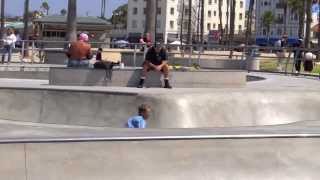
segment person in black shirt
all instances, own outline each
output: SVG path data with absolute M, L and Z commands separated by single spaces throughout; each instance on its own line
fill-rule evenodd
M 143 64 L 143 69 L 141 78 L 139 83 L 138 88 L 142 88 L 144 84 L 147 74 L 148 71 L 156 71 L 161 72 L 164 76 L 164 88 L 173 88 L 170 86 L 169 79 L 169 67 L 167 63 L 167 54 L 166 49 L 161 46 L 162 45 L 157 45 L 150 48 L 149 48 L 148 52 L 147 52 L 145 60 Z

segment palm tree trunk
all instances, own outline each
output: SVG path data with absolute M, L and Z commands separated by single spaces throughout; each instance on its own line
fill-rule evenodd
M 201 28 L 200 26 L 201 34 L 200 36 L 201 44 L 204 44 L 204 6 L 205 2 L 204 1 L 206 0 L 201 0 Z
M 182 0 L 182 8 L 181 15 L 180 30 L 180 43 L 182 47 L 183 39 L 183 32 L 184 18 L 185 5 L 184 0 Z
M 320 20 L 320 10 L 318 13 L 318 30 L 317 34 L 318 40 L 318 48 L 320 48 L 320 34 L 319 30 Z M 319 60 L 320 56 L 320 53 L 318 50 L 318 56 L 317 54 Z M 320 8 L 320 1 L 318 1 L 318 5 Z
M 299 38 L 303 38 L 304 36 L 304 29 L 305 25 L 304 27 L 305 15 L 305 9 L 306 5 L 305 7 L 305 2 L 301 4 L 303 4 L 303 6 L 301 10 L 299 10 L 299 28 L 298 30 Z
M 226 26 L 225 30 L 226 36 L 224 36 L 228 39 L 226 39 L 228 43 L 229 31 L 229 16 L 230 2 L 232 0 L 227 0 L 227 4 L 226 19 Z
M 24 9 L 24 25 L 23 36 L 23 40 L 24 40 L 28 41 L 29 39 L 29 35 L 28 37 L 29 33 L 28 29 L 29 17 L 28 18 L 29 10 L 29 0 L 25 0 Z M 29 55 L 28 50 L 29 46 L 29 42 L 26 42 L 25 45 L 25 50 L 23 54 L 24 57 L 28 57 Z
M 236 4 L 236 0 L 232 0 L 231 7 L 230 22 L 230 32 L 229 43 L 232 44 L 233 42 L 235 30 L 235 16 Z M 229 58 L 232 58 L 233 54 L 233 50 L 231 50 L 230 53 Z
M 202 1 L 198 0 L 198 10 L 197 14 L 198 12 L 197 19 L 197 43 L 201 42 L 200 41 L 200 29 L 201 15 L 201 11 L 200 13 L 201 7 L 201 2 Z
M 67 24 L 67 33 L 66 40 L 70 42 L 73 42 L 77 40 L 77 0 L 68 0 L 68 7 Z
M 188 6 L 189 10 L 188 8 L 188 30 L 187 35 L 188 33 L 187 38 L 187 44 L 191 44 L 192 39 L 191 35 L 192 36 L 191 30 L 192 22 L 192 0 L 189 0 L 188 3 L 189 3 Z
M 254 5 L 255 1 L 254 0 L 250 0 L 249 9 L 248 13 L 247 22 L 246 27 L 247 25 L 246 38 L 246 45 L 248 45 L 251 38 L 252 32 L 252 27 L 253 13 Z
M 0 34 L 0 38 L 2 39 L 4 38 L 5 28 L 5 0 L 1 0 L 1 22 L 0 29 L 1 27 Z M 2 45 L 2 42 L 1 43 Z
M 287 0 L 283 0 L 285 1 L 282 1 L 284 8 L 283 6 L 284 12 L 284 23 L 283 21 L 284 26 L 283 30 L 284 30 L 283 34 L 287 34 L 287 17 L 288 11 L 287 13 L 288 7 L 288 5 Z
M 156 22 L 156 12 L 157 14 L 156 0 L 147 0 L 146 3 L 146 28 L 145 33 L 149 33 L 151 38 L 152 42 L 155 42 L 156 38 L 154 33 L 156 30 L 156 26 L 155 28 Z
M 101 0 L 101 18 L 105 18 L 106 4 L 106 0 Z
M 311 27 L 312 17 L 311 10 L 312 4 L 312 0 L 307 0 L 306 3 L 306 13 L 307 17 L 306 24 L 306 30 L 305 45 L 306 48 L 310 48 L 310 41 L 311 29 L 310 25 Z
M 222 14 L 222 0 L 219 0 L 218 4 L 219 8 L 219 31 L 221 39 L 222 39 L 223 33 L 223 29 Z M 218 42 L 221 44 L 221 41 Z

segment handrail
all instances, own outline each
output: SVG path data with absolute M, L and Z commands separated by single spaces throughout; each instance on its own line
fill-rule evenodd
M 99 136 L 93 137 L 74 137 L 52 138 L 30 138 L 4 139 L 0 139 L 0 144 L 23 143 L 61 143 L 82 142 L 86 142 L 109 141 L 147 141 L 170 140 L 207 140 L 230 139 L 235 139 L 233 140 L 242 139 L 268 139 L 301 138 L 320 138 L 320 133 L 291 133 L 293 134 L 287 133 L 289 134 L 250 134 L 228 135 L 182 135 L 150 136 L 123 136 L 97 137 Z

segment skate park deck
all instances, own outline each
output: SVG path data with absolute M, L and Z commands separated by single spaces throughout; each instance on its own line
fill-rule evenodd
M 48 86 L 48 80 L 24 80 L 0 79 L 0 93 L 0 161 L 0 179 L 56 180 L 79 179 L 133 179 L 260 179 L 319 179 L 320 158 L 316 155 L 320 147 L 319 138 L 320 133 L 319 124 L 320 81 L 316 78 L 308 77 L 297 77 L 260 73 L 250 73 L 250 75 L 267 78 L 266 80 L 249 82 L 243 88 L 217 88 L 213 89 L 199 88 L 195 89 L 175 88 L 171 90 L 153 88 L 137 89 L 133 88 L 103 87 Z M 139 103 L 147 101 L 155 108 L 149 123 L 150 128 L 141 130 L 122 128 L 128 116 L 134 114 Z M 105 121 L 100 119 L 109 119 L 106 114 L 116 114 L 117 120 Z M 109 107 L 108 103 L 112 102 L 114 106 Z M 82 111 L 70 112 L 77 109 Z M 177 107 L 182 110 L 176 112 Z

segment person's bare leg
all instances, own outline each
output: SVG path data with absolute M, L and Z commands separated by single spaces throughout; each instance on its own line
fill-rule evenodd
M 162 69 L 162 70 L 164 77 L 164 84 L 165 84 L 164 88 L 167 88 L 171 89 L 172 87 L 169 82 L 169 66 L 168 65 L 164 65 Z
M 142 73 L 140 79 L 138 86 L 138 88 L 143 88 L 144 82 L 146 78 L 149 67 L 148 63 L 146 62 L 144 62 L 143 65 Z

